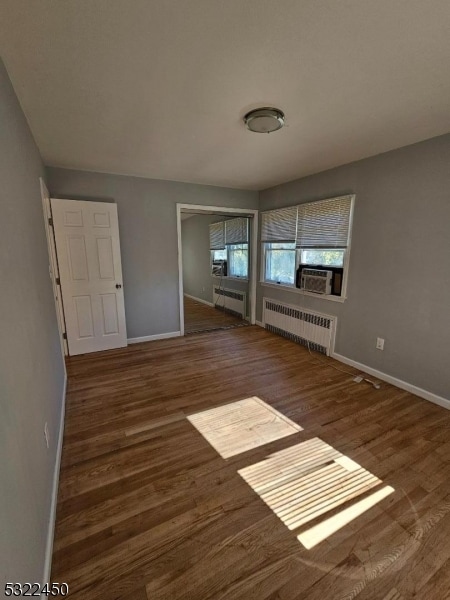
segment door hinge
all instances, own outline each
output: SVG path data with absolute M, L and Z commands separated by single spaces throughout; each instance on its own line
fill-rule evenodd
M 59 276 L 58 278 L 57 276 L 56 280 L 55 280 L 57 285 L 60 286 L 61 284 Z
M 67 333 L 65 332 L 63 332 L 62 336 L 64 340 L 67 340 Z
M 52 227 L 55 225 L 53 225 L 53 221 L 52 217 L 49 217 L 48 220 L 49 225 Z

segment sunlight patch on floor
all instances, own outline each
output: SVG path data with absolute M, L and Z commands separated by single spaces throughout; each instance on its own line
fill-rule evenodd
M 296 537 L 309 550 L 345 526 L 395 491 L 391 486 L 384 486 L 363 499 L 344 509 L 332 516 L 304 531 Z
M 352 506 L 316 524 L 317 519 L 382 484 L 381 480 L 318 438 L 314 438 L 271 455 L 262 461 L 238 471 L 243 478 L 290 530 L 298 529 L 313 521 L 313 526 L 297 535 L 299 540 L 307 549 L 312 547 L 339 529 L 391 493 L 394 489 L 386 487 L 369 496 Z
M 257 397 L 249 398 L 193 414 L 187 417 L 191 423 L 205 438 L 224 459 L 258 447 L 301 431 L 301 427 L 267 404 Z

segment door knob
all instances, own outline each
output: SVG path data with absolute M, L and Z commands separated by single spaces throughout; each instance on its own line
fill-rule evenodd
M 116 284 L 116 289 L 121 289 L 122 287 L 122 285 L 120 284 Z

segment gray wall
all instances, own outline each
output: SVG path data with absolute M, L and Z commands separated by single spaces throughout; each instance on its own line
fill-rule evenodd
M 261 319 L 262 297 L 267 296 L 339 316 L 336 352 L 446 398 L 450 398 L 449 352 L 450 337 L 450 134 L 265 190 L 260 193 L 260 211 L 355 192 L 356 198 L 348 287 L 348 298 L 344 304 L 304 296 L 259 285 L 257 318 Z M 385 351 L 375 350 L 376 337 L 385 338 Z
M 63 365 L 57 327 L 55 308 L 48 268 L 48 257 L 38 176 L 44 176 L 44 169 L 38 152 L 3 65 L 0 60 L 0 192 L 1 196 L 0 243 L 0 271 L 2 286 L 0 298 L 1 331 L 0 342 L 0 486 L 0 566 L 2 578 L 1 590 L 6 582 L 42 582 L 46 544 L 50 513 L 52 488 L 63 386 Z M 48 451 L 44 439 L 44 421 L 49 423 L 50 447 Z
M 211 276 L 209 225 L 224 219 L 215 215 L 196 215 L 182 222 L 183 275 L 184 293 L 213 303 L 213 285 L 220 282 L 219 278 Z M 224 288 L 240 291 L 246 293 L 247 303 L 246 316 L 249 311 L 249 286 L 248 281 L 224 278 L 222 283 Z
M 47 172 L 50 192 L 53 197 L 92 200 L 114 200 L 118 206 L 124 286 L 127 332 L 129 338 L 152 335 L 180 330 L 176 214 L 176 204 L 181 203 L 255 209 L 258 204 L 258 192 L 132 177 L 88 172 L 48 167 Z
M 202 299 L 211 303 L 213 299 L 212 289 L 213 279 L 211 276 L 209 228 L 209 224 L 221 220 L 215 215 L 195 215 L 182 222 L 183 278 L 183 287 L 186 294 Z

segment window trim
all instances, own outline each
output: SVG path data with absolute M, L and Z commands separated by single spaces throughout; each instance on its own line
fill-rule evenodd
M 268 287 L 274 289 L 279 289 L 285 292 L 293 293 L 305 296 L 313 297 L 320 300 L 325 300 L 342 303 L 348 298 L 341 296 L 319 294 L 311 292 L 298 288 L 294 285 L 282 284 L 277 284 L 271 283 L 264 281 L 260 281 L 260 286 Z
M 224 276 L 222 277 L 218 275 L 211 275 L 211 277 L 218 280 L 223 279 L 229 281 L 227 280 L 235 281 L 248 282 L 249 280 L 247 276 L 247 278 L 235 276 Z
M 348 297 L 347 293 L 351 251 L 353 223 L 355 200 L 355 194 L 348 194 L 351 200 L 349 223 L 348 243 L 345 249 L 343 265 L 343 276 L 341 292 L 340 296 L 329 294 L 318 294 L 297 288 L 295 284 L 295 275 L 298 265 L 296 255 L 296 264 L 294 276 L 294 285 L 283 283 L 275 283 L 265 279 L 266 251 L 265 244 L 270 242 L 260 241 L 260 285 L 269 287 L 320 299 L 344 303 Z M 332 200 L 334 198 L 324 198 L 328 199 Z M 342 196 L 336 196 L 337 199 Z

